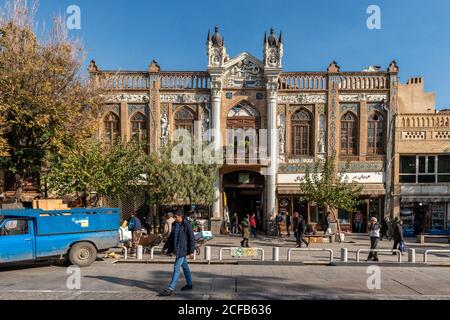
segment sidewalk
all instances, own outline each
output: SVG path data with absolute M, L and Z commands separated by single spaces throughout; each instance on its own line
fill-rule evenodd
M 348 262 L 356 262 L 356 252 L 360 249 L 370 249 L 370 241 L 368 235 L 346 235 L 344 242 L 324 243 L 311 243 L 309 248 L 315 248 L 332 249 L 334 253 L 334 261 L 338 262 L 341 261 L 341 248 L 348 248 Z M 287 262 L 287 254 L 289 249 L 296 247 L 294 235 L 278 237 L 260 235 L 249 240 L 250 247 L 263 249 L 265 254 L 265 261 L 272 261 L 272 247 L 279 247 L 279 254 L 280 262 Z M 219 263 L 219 254 L 220 248 L 240 247 L 240 243 L 241 239 L 239 235 L 221 235 L 215 237 L 204 245 L 211 247 L 211 258 L 214 263 Z M 415 238 L 405 239 L 406 249 L 416 249 L 416 263 L 422 263 L 425 250 L 430 249 L 437 250 L 450 250 L 449 243 L 431 243 L 421 244 L 417 243 Z M 329 264 L 329 252 L 321 252 L 313 251 L 311 252 L 296 252 L 292 253 L 292 262 L 312 264 L 310 263 Z M 173 262 L 173 258 L 162 255 L 161 251 L 162 245 L 155 248 L 153 261 L 150 259 L 150 255 L 144 255 L 143 261 L 130 257 L 126 262 Z M 439 263 L 439 265 L 450 265 L 450 254 L 429 254 L 428 259 L 430 263 Z M 223 255 L 223 263 L 232 263 L 238 261 L 256 261 L 260 260 L 259 256 L 255 257 L 240 257 L 239 259 L 230 257 L 229 251 L 225 251 Z M 390 252 L 386 253 L 379 253 L 379 257 L 380 263 L 397 263 L 398 257 Z M 393 241 L 384 240 L 379 242 L 378 248 L 392 250 L 393 245 Z M 200 255 L 196 257 L 196 262 L 201 263 L 207 263 L 204 259 L 204 248 L 202 248 Z M 366 261 L 368 253 L 367 252 L 361 252 L 361 261 Z M 402 262 L 408 262 L 408 256 L 406 251 L 402 257 Z

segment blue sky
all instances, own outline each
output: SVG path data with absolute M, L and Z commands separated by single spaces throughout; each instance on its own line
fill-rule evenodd
M 450 18 L 450 0 L 426 0 L 331 0 L 327 1 L 293 0 L 261 0 L 257 1 L 235 0 L 210 1 L 138 0 L 40 0 L 39 20 L 48 20 L 53 14 L 64 13 L 68 5 L 75 4 L 81 8 L 81 30 L 71 31 L 70 35 L 82 38 L 88 53 L 87 60 L 95 59 L 101 69 L 118 69 L 145 70 L 152 59 L 156 59 L 164 70 L 202 70 L 206 69 L 205 43 L 207 31 L 219 24 L 229 54 L 233 56 L 245 50 L 260 58 L 262 54 L 262 44 L 264 32 L 272 27 L 283 32 L 285 43 L 284 69 L 288 71 L 324 71 L 332 60 L 336 60 L 343 70 L 361 70 L 370 65 L 380 65 L 386 68 L 391 60 L 396 59 L 400 68 L 400 81 L 405 82 L 409 77 L 424 76 L 427 90 L 436 92 L 438 107 L 450 107 Z M 380 5 L 382 30 L 369 30 L 366 26 L 367 15 L 366 10 L 370 4 Z

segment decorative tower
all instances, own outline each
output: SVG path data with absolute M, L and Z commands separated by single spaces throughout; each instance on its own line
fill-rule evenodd
M 211 36 L 208 30 L 207 42 L 206 44 L 207 48 L 208 64 L 208 68 L 212 68 L 223 67 L 224 64 L 229 58 L 226 52 L 226 49 L 224 45 L 224 39 L 219 32 L 219 29 L 216 25 L 215 29 L 215 33 Z
M 282 33 L 281 31 L 278 40 L 276 38 L 274 34 L 274 29 L 271 28 L 269 38 L 265 33 L 264 40 L 264 49 L 263 53 L 265 69 L 266 68 L 282 69 L 283 46 Z

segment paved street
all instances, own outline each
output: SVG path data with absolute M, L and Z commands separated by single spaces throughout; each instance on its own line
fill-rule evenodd
M 341 248 L 348 248 L 348 262 L 356 262 L 356 252 L 360 249 L 369 249 L 370 245 L 369 239 L 367 235 L 353 235 L 346 237 L 344 243 L 311 243 L 309 248 L 328 248 L 334 250 L 334 260 L 340 262 Z M 250 246 L 264 249 L 266 260 L 272 260 L 272 247 L 280 247 L 280 261 L 286 261 L 288 248 L 295 248 L 295 240 L 293 236 L 289 237 L 270 237 L 258 235 L 258 238 L 250 240 Z M 442 240 L 439 242 L 420 244 L 416 243 L 416 239 L 406 239 L 406 249 L 412 248 L 416 250 L 416 262 L 423 262 L 423 252 L 428 249 L 450 250 L 447 240 Z M 238 236 L 217 236 L 212 240 L 205 244 L 212 247 L 212 260 L 218 260 L 220 248 L 227 247 L 239 247 L 241 238 Z M 329 254 L 325 252 L 292 253 L 292 261 L 300 261 L 308 263 L 329 263 Z M 450 265 L 450 254 L 437 253 L 429 255 L 429 262 L 444 265 Z M 389 252 L 387 253 L 380 253 L 380 262 L 396 263 L 399 260 Z M 392 249 L 393 245 L 393 241 L 384 240 L 379 242 L 378 249 Z M 164 261 L 169 259 L 161 255 L 159 247 L 155 249 L 155 260 Z M 224 252 L 223 260 L 232 260 L 228 252 Z M 362 252 L 361 257 L 362 261 L 366 259 L 368 254 L 367 252 Z M 409 261 L 406 252 L 401 259 L 405 262 Z M 203 248 L 201 255 L 197 257 L 198 261 L 204 259 Z M 250 260 L 250 258 L 241 258 L 241 260 Z M 151 257 L 147 256 L 145 258 L 149 259 Z
M 191 265 L 196 288 L 190 293 L 178 292 L 169 299 L 340 299 L 450 299 L 450 268 L 431 267 L 423 268 L 411 268 L 381 267 L 381 290 L 368 290 L 367 285 L 368 276 L 366 267 L 291 266 L 221 265 Z M 81 270 L 81 290 L 68 290 L 66 284 L 68 276 L 64 267 L 48 266 L 23 269 L 15 269 L 3 270 L 0 274 L 0 299 L 161 299 L 157 295 L 158 291 L 169 282 L 172 265 L 164 264 L 113 264 L 109 262 L 97 262 L 92 266 Z M 180 280 L 178 288 L 184 284 Z
M 367 271 L 367 266 L 286 265 L 244 265 L 224 264 L 218 265 L 192 264 L 191 268 L 194 278 L 195 290 L 188 293 L 177 292 L 171 299 L 337 299 L 450 299 L 450 267 L 427 266 L 415 267 L 406 266 L 398 267 L 394 264 L 380 267 L 381 273 L 381 290 L 368 290 L 367 281 L 370 275 Z M 81 290 L 69 290 L 66 285 L 69 275 L 65 267 L 44 265 L 29 268 L 19 267 L 0 270 L 0 299 L 162 299 L 156 295 L 167 284 L 171 276 L 172 265 L 164 263 L 119 263 L 111 259 L 96 262 L 93 266 L 81 270 Z M 337 250 L 344 245 L 352 250 L 366 246 L 366 240 L 363 236 L 348 238 L 344 244 L 314 244 L 313 247 L 331 247 Z M 292 245 L 289 239 L 277 240 L 261 237 L 251 245 L 261 246 L 269 250 L 272 245 L 269 241 L 273 241 L 285 251 Z M 236 245 L 240 238 L 228 237 L 217 237 L 209 243 L 216 249 L 214 256 L 220 246 Z M 303 260 L 326 262 L 326 256 L 322 253 L 309 255 Z M 448 248 L 448 244 L 434 244 L 425 246 L 409 243 L 408 246 L 416 246 L 423 250 L 427 247 Z M 395 261 L 395 257 L 383 255 L 383 259 Z M 383 246 L 391 246 L 392 242 L 383 242 Z M 178 287 L 183 286 L 183 275 Z M 445 261 L 448 257 L 435 257 Z M 266 251 L 270 261 L 271 251 Z

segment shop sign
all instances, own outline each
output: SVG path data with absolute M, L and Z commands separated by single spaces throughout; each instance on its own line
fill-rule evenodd
M 235 248 L 231 248 L 231 256 L 234 257 L 255 257 L 257 252 L 255 249 L 251 248 L 241 248 L 237 247 Z

